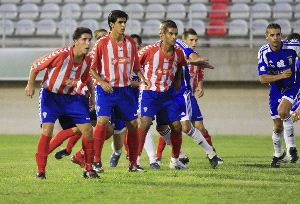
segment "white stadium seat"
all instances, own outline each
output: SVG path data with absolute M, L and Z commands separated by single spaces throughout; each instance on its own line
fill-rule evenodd
M 146 12 L 145 18 L 148 19 L 164 19 L 165 13 L 165 9 L 163 5 L 161 4 L 149 4 L 146 8 L 145 14 Z
M 71 33 L 73 33 L 76 27 L 77 27 L 77 23 L 74 19 L 70 20 L 71 19 L 67 19 L 60 21 L 58 24 L 58 34 L 60 34 L 60 35 L 64 33 L 66 34 Z
M 191 4 L 189 8 L 188 18 L 191 19 L 206 19 L 207 17 L 207 8 L 204 4 L 200 3 L 194 3 L 196 4 Z
M 241 19 L 236 19 L 232 20 L 229 24 L 228 31 L 229 36 L 247 36 L 248 34 L 248 25 L 246 21 Z
M 1 0 L 1 3 L 6 3 L 17 4 L 21 2 L 21 0 Z
M 120 4 L 114 3 L 110 3 L 112 4 L 106 4 L 103 9 L 103 18 L 106 19 L 111 11 L 114 10 L 123 10 L 122 6 Z
M 251 2 L 251 0 L 232 0 L 232 2 L 233 4 L 238 3 L 245 3 L 250 4 Z
M 12 35 L 14 31 L 14 25 L 13 21 L 6 19 L 5 18 L 4 22 L 1 22 L 0 25 L 0 34 L 1 36 L 4 32 L 7 35 Z
M 263 19 L 256 19 L 258 20 L 254 20 L 252 24 L 253 35 L 258 36 L 264 36 L 265 34 L 266 29 L 269 23 L 267 20 Z
M 63 1 L 59 0 L 43 0 L 43 3 L 61 3 Z
M 237 4 L 233 4 L 230 9 L 230 18 L 235 19 L 248 19 L 250 14 L 250 10 L 249 6 L 245 3 L 235 3 Z
M 184 4 L 188 3 L 188 0 L 169 0 L 168 3 L 180 3 Z
M 178 31 L 178 36 L 181 36 L 183 34 L 184 30 L 184 25 L 182 21 L 180 20 L 172 20 L 176 23 Z
M 105 2 L 109 3 L 107 2 L 112 3 L 117 3 L 122 4 L 126 3 L 126 0 L 110 0 Z
M 253 0 L 254 3 L 268 3 L 268 4 L 272 3 L 273 0 Z
M 300 33 L 300 19 L 296 20 L 293 24 L 293 32 Z
M 99 4 L 95 3 L 90 3 L 86 4 L 83 8 L 82 17 L 84 19 L 97 19 L 99 20 L 101 18 L 102 14 L 102 8 Z
M 73 19 L 79 19 L 79 18 L 81 15 L 81 9 L 79 5 L 75 3 L 67 3 L 69 4 L 65 4 L 62 9 L 62 18 L 67 18 L 71 17 Z
M 2 18 L 4 14 L 5 18 L 10 19 L 15 19 L 17 16 L 17 6 L 14 4 L 4 4 L 0 5 L 0 17 Z
M 156 19 L 149 19 L 151 20 L 147 20 L 144 22 L 143 29 L 143 35 L 146 36 L 159 36 L 159 31 L 160 21 Z
M 283 34 L 287 34 L 291 33 L 292 29 L 292 27 L 290 21 L 286 19 L 278 19 L 273 22 L 276 23 L 280 25 L 281 27 L 281 31 Z
M 44 19 L 40 21 L 37 24 L 36 29 L 37 27 L 36 34 L 39 35 L 55 35 L 57 27 L 55 21 L 52 19 Z
M 141 24 L 139 20 L 133 20 L 135 19 L 131 20 L 129 19 L 126 24 L 126 34 L 132 35 L 130 34 L 136 34 L 140 35 L 142 30 Z
M 82 3 L 82 0 L 64 0 L 64 4 L 69 3 L 79 3 L 77 4 Z
M 80 24 L 81 27 L 86 27 L 90 29 L 94 32 L 95 30 L 99 29 L 99 25 L 97 20 L 91 19 L 85 19 L 87 20 L 83 20 Z
M 101 28 L 102 29 L 106 29 L 104 30 L 110 31 L 110 28 L 109 28 L 107 20 L 105 20 L 101 22 L 99 26 L 100 26 L 99 29 Z M 125 30 L 125 32 L 126 32 L 126 31 Z
M 23 20 L 18 21 L 16 25 L 16 35 L 33 35 L 35 30 L 35 25 L 33 21 L 29 19 L 21 19 Z
M 297 4 L 294 8 L 294 17 L 295 19 L 299 19 L 300 17 L 300 4 Z
M 202 36 L 206 35 L 205 34 L 206 29 L 205 24 L 202 20 L 196 20 L 192 19 L 194 20 L 187 22 L 185 29 L 186 27 L 186 29 L 193 28 L 197 33 L 197 35 Z
M 34 3 L 38 4 L 42 3 L 42 0 L 22 0 L 23 5 L 25 3 Z
M 28 3 L 24 4 L 20 7 L 19 12 L 19 18 L 22 19 L 36 19 L 38 17 L 39 13 L 39 9 L 37 5 L 32 3 Z
M 276 3 L 273 8 L 273 18 L 278 19 L 291 19 L 293 15 L 292 8 L 290 4 L 288 3 Z
M 186 13 L 185 6 L 183 4 L 179 3 L 175 3 L 173 4 L 169 4 L 167 7 L 166 18 L 169 19 L 184 19 L 186 17 Z
M 142 5 L 141 4 L 133 3 L 134 4 L 129 4 L 124 8 L 125 12 L 129 15 L 130 19 L 143 19 L 144 15 L 144 9 Z
M 58 19 L 60 15 L 60 9 L 58 5 L 54 3 L 48 3 L 44 4 L 41 8 L 41 11 L 40 18 L 44 19 L 45 18 Z
M 85 0 L 86 3 L 98 3 L 102 4 L 106 1 L 104 0 Z
M 267 19 L 271 17 L 271 10 L 270 6 L 266 3 L 257 3 L 256 5 L 255 3 L 253 7 L 252 5 L 252 14 L 253 18 L 256 18 Z
M 145 3 L 145 0 L 127 0 L 127 2 L 128 4 L 133 3 Z
M 190 0 L 190 3 L 201 3 L 208 4 L 209 2 L 209 0 Z
M 294 3 L 294 0 L 274 0 L 275 3 Z
M 148 0 L 148 4 L 155 3 L 166 4 L 168 0 Z

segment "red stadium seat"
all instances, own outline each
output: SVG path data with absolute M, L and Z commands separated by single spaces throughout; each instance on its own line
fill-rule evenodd
M 230 0 L 210 0 L 211 3 L 229 3 L 232 1 Z
M 208 21 L 208 25 L 207 34 L 211 36 L 222 36 L 226 35 L 227 31 L 226 26 L 226 24 L 224 20 L 215 19 Z
M 224 19 L 228 18 L 229 14 L 228 10 L 229 10 L 228 6 L 226 4 L 218 3 L 215 4 L 213 3 L 210 8 L 211 10 L 209 14 L 209 18 L 220 19 Z

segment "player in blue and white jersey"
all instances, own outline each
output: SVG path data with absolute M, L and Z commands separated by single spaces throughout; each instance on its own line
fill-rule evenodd
M 299 91 L 300 83 L 300 73 L 296 68 L 296 59 L 300 51 L 300 46 L 299 42 L 293 41 L 282 41 L 281 27 L 277 24 L 273 23 L 268 25 L 266 32 L 266 37 L 268 44 L 262 46 L 258 53 L 258 69 L 259 79 L 262 84 L 269 84 L 270 88 L 269 101 L 271 117 L 274 123 L 273 133 L 272 137 L 274 149 L 275 150 L 271 165 L 272 168 L 276 168 L 280 167 L 280 163 L 284 158 L 286 153 L 281 146 L 281 140 L 283 133 L 287 144 L 289 153 L 291 156 L 291 162 L 296 162 L 298 158 L 295 140 L 293 124 L 290 113 L 291 110 Z

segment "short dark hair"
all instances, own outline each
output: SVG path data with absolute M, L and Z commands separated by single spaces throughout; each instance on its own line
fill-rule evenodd
M 162 21 L 161 24 L 163 25 L 162 28 L 162 33 L 165 33 L 166 32 L 168 28 L 176 28 L 177 30 L 177 26 L 175 22 L 171 20 L 165 20 L 167 21 Z
M 73 33 L 73 40 L 76 40 L 80 38 L 82 34 L 87 33 L 91 35 L 91 37 L 93 36 L 92 32 L 89 28 L 83 27 L 77 27 Z
M 142 40 L 141 36 L 140 36 L 137 34 L 132 34 L 130 35 L 132 38 L 136 38 L 137 40 L 137 42 L 139 46 L 142 45 Z
M 280 29 L 281 32 L 281 26 L 279 24 L 275 23 L 271 23 L 267 26 L 266 30 L 266 34 L 267 34 L 269 29 Z
M 197 33 L 193 28 L 189 28 L 189 29 L 183 32 L 183 37 L 182 35 L 183 39 L 187 39 L 188 35 L 197 35 Z
M 101 29 L 98 29 L 94 31 L 94 35 L 96 39 L 97 40 L 101 38 L 103 36 L 97 36 L 100 34 L 98 33 L 105 32 L 107 33 L 107 30 L 103 28 L 99 28 Z
M 125 18 L 127 22 L 128 18 L 127 12 L 126 14 L 124 11 L 118 10 L 114 10 L 110 12 L 108 16 L 108 24 L 111 31 L 111 28 L 110 23 L 114 23 L 116 22 L 118 18 Z
M 299 40 L 300 42 L 300 34 L 298 33 L 293 33 L 289 34 L 286 38 L 286 40 L 290 40 L 294 39 L 295 40 Z

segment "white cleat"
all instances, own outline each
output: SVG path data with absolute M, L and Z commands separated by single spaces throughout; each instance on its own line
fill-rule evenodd
M 180 161 L 178 160 L 180 159 L 171 158 L 171 160 L 169 166 L 171 169 L 182 170 L 186 170 L 189 168 L 185 165 Z

